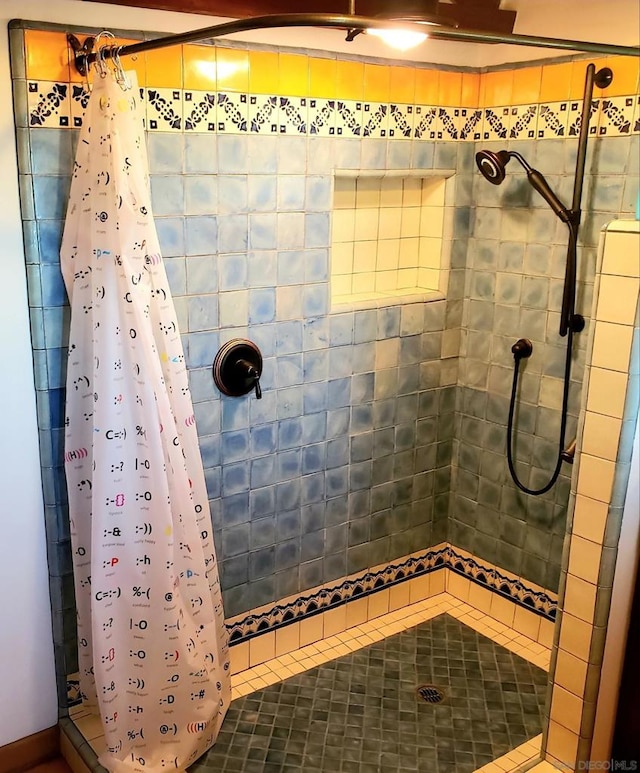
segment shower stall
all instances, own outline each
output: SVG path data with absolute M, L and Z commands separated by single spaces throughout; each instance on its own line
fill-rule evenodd
M 569 764 L 589 758 L 612 565 L 628 472 L 628 433 L 637 420 L 632 398 L 627 402 L 638 278 L 606 259 L 598 248 L 602 226 L 634 213 L 639 135 L 637 59 L 617 49 L 595 67 L 581 54 L 485 69 L 410 65 L 222 42 L 199 44 L 194 36 L 158 53 L 158 41 L 137 45 L 135 33 L 119 32 L 122 63 L 137 70 L 146 124 L 153 212 L 182 337 L 211 513 L 231 654 L 233 702 L 217 744 L 193 770 L 378 769 L 474 771 L 518 746 L 515 764 L 541 756 Z M 11 35 L 27 268 L 63 732 L 91 767 L 102 742 L 95 719 L 73 705 L 77 642 L 62 444 L 69 313 L 57 259 L 72 169 L 72 151 L 88 99 L 81 77 L 68 68 L 66 79 L 53 68 L 72 31 L 82 58 L 90 53 L 81 30 L 13 21 Z M 599 83 L 586 105 L 592 130 L 581 132 L 584 77 L 611 69 L 612 85 Z M 604 364 L 610 325 L 621 327 L 628 357 Z M 236 345 L 242 345 L 242 384 L 228 387 L 223 372 Z M 604 427 L 622 434 L 621 453 L 594 449 L 593 437 Z M 512 347 L 520 335 L 534 346 L 534 355 L 521 363 L 516 383 Z M 610 523 L 606 537 L 582 526 L 586 506 Z M 617 227 L 606 226 L 608 242 L 634 238 L 633 223 Z M 19 53 L 45 44 L 49 53 L 37 61 Z M 580 477 L 593 484 L 612 479 L 607 491 L 581 489 Z M 594 597 L 591 620 L 578 600 Z M 582 685 L 561 677 L 584 669 Z M 583 202 L 575 168 L 585 168 Z M 602 391 L 620 403 L 613 416 Z

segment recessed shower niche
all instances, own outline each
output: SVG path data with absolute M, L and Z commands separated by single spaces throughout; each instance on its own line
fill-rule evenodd
M 331 303 L 332 309 L 348 303 L 363 307 L 405 302 L 409 296 L 416 301 L 437 292 L 441 298 L 447 289 L 453 213 L 453 207 L 445 204 L 452 199 L 453 172 L 441 172 L 428 176 L 419 171 L 384 173 L 335 172 L 332 220 L 331 262 Z

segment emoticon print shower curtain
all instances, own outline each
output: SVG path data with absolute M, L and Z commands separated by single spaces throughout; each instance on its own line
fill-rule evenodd
M 99 761 L 113 772 L 184 769 L 213 744 L 230 701 L 229 657 L 209 510 L 181 339 L 152 216 L 141 102 L 137 86 L 125 91 L 107 71 L 96 78 L 78 144 L 61 252 L 62 271 L 71 307 L 67 387 L 65 457 L 77 605 L 81 689 L 85 703 L 100 713 L 107 746 Z

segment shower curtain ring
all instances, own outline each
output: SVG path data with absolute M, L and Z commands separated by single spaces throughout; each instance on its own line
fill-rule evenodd
M 131 89 L 132 85 L 125 72 L 121 61 L 120 52 L 123 46 L 113 46 L 112 49 L 111 57 L 114 67 L 116 81 L 121 88 L 126 91 Z
M 106 46 L 100 46 L 100 39 L 104 36 L 115 40 L 115 36 L 109 31 L 103 29 L 95 38 L 96 59 L 95 61 L 96 69 L 102 79 L 106 78 L 108 74 L 108 69 L 105 58 L 105 50 L 110 47 Z

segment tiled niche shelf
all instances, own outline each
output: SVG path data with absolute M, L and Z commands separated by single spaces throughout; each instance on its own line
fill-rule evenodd
M 414 171 L 370 172 L 336 171 L 334 179 L 331 249 L 331 309 L 374 307 L 416 301 L 442 299 L 447 285 L 452 226 L 453 208 L 445 206 L 448 188 L 453 184 L 453 171 L 443 171 L 430 175 Z

